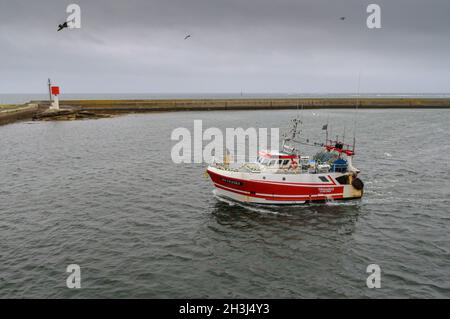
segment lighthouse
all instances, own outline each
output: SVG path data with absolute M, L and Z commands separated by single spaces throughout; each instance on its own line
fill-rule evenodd
M 50 108 L 50 109 L 55 110 L 59 110 L 59 100 L 58 95 L 60 94 L 60 90 L 59 86 L 51 86 L 50 90 L 51 92 L 52 102 Z

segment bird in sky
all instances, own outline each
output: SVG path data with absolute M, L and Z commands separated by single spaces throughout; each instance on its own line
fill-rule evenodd
M 190 33 L 189 35 L 186 35 L 184 39 L 185 40 L 186 40 L 191 37 Z
M 67 21 L 62 24 L 59 24 L 58 26 L 58 30 L 56 31 L 60 31 L 65 28 L 68 28 L 68 24 Z
M 347 17 L 341 17 L 340 20 L 344 21 L 346 18 Z

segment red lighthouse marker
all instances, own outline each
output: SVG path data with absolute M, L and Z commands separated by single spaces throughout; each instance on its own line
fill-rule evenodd
M 52 85 L 51 90 L 52 95 L 55 95 L 56 96 L 60 94 L 60 90 L 59 86 L 53 86 Z
M 50 89 L 52 97 L 53 97 L 53 101 L 51 104 L 50 109 L 59 110 L 59 102 L 58 95 L 60 94 L 60 90 L 59 86 L 51 86 L 51 89 Z

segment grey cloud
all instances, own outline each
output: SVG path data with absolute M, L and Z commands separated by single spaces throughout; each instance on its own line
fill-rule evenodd
M 114 1 L 110 0 L 32 1 L 12 1 L 0 0 L 0 93 L 39 92 L 44 89 L 45 79 L 50 76 L 61 85 L 66 92 L 237 92 L 243 90 L 249 92 L 355 92 L 358 72 L 362 70 L 362 92 L 449 92 L 447 81 L 450 75 L 449 40 L 450 22 L 448 18 L 450 3 L 446 0 L 421 1 L 413 0 L 382 1 L 290 0 L 146 0 Z M 66 18 L 65 7 L 72 2 L 78 3 L 82 10 L 82 29 L 56 32 L 56 26 Z M 381 4 L 383 29 L 370 31 L 365 25 L 367 4 L 375 2 Z M 194 36 L 188 41 L 182 40 L 187 32 Z M 348 18 L 344 21 L 340 20 L 341 15 Z

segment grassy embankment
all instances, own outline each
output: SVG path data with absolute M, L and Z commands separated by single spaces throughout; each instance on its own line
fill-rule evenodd
M 0 111 L 4 110 L 8 110 L 20 108 L 19 107 L 18 105 L 10 104 L 0 104 Z
M 33 115 L 38 111 L 38 105 L 22 105 L 4 104 L 0 104 L 0 125 L 5 124 L 12 123 L 19 120 L 24 120 L 31 119 Z

